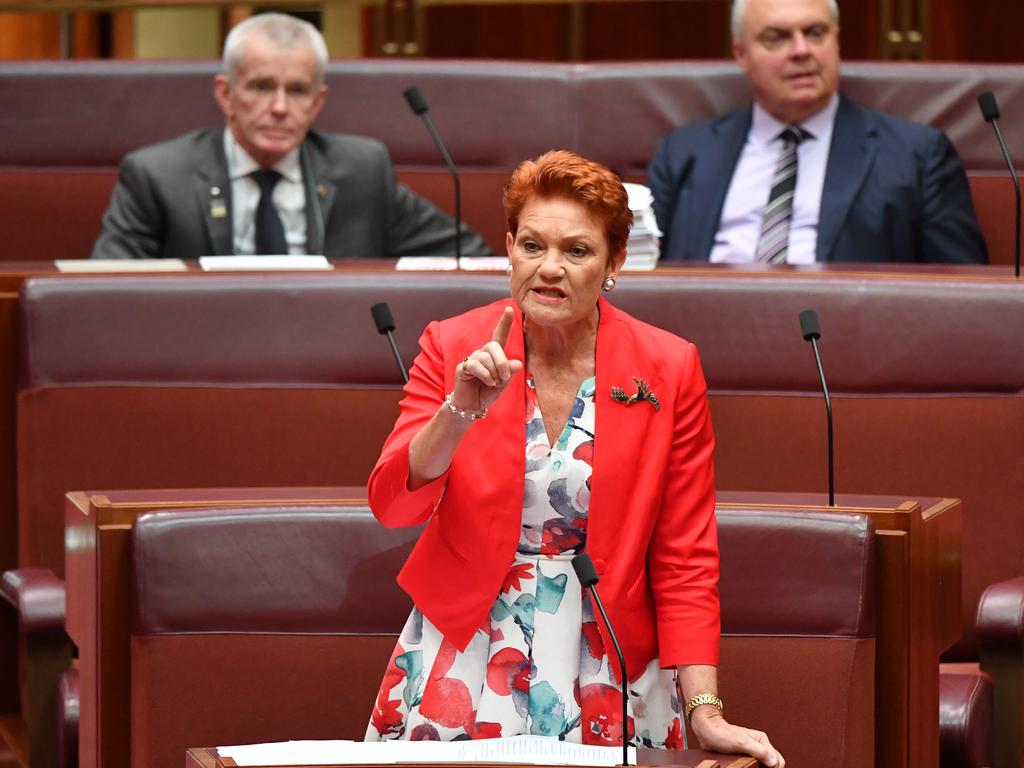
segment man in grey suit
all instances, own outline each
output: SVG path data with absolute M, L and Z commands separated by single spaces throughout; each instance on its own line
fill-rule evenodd
M 976 220 L 965 172 L 953 145 L 940 130 L 859 106 L 840 93 L 839 10 L 835 0 L 733 0 L 733 54 L 752 86 L 754 104 L 678 128 L 662 139 L 649 165 L 648 182 L 654 197 L 654 210 L 662 233 L 662 259 L 802 264 L 833 261 L 987 263 L 987 250 Z
M 229 34 L 224 45 L 224 71 L 214 78 L 214 95 L 226 118 L 226 127 L 204 129 L 127 154 L 91 258 L 197 258 L 203 255 L 321 253 L 331 259 L 455 255 L 455 221 L 396 181 L 387 149 L 374 139 L 309 130 L 325 101 L 326 44 L 318 31 L 306 22 L 281 14 L 258 14 L 239 24 Z M 479 235 L 464 228 L 461 234 L 464 256 L 491 255 Z

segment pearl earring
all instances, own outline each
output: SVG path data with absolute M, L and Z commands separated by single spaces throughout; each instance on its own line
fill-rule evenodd
M 602 284 L 602 290 L 605 292 L 611 292 L 614 288 L 616 284 L 615 278 L 610 276 L 604 280 Z
M 513 270 L 513 268 L 511 262 L 509 262 L 506 267 L 505 270 L 506 274 L 511 275 Z

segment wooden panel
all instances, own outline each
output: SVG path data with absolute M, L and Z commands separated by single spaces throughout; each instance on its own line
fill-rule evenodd
M 1022 59 L 1021 30 L 1024 26 L 1024 3 L 981 3 L 968 0 L 929 0 L 926 5 L 924 48 L 925 58 L 934 60 L 1020 63 Z
M 10 60 L 19 59 L 47 59 L 60 57 L 61 16 L 54 13 L 0 13 L 0 59 Z
M 520 5 L 511 4 L 479 6 L 440 6 L 427 8 L 424 13 L 424 55 L 432 57 L 486 58 L 503 58 L 560 61 L 569 59 L 570 14 L 568 6 L 561 4 Z
M 586 60 L 609 60 L 703 58 L 710 59 L 731 57 L 731 44 L 729 4 L 718 0 L 689 0 L 682 2 L 641 1 L 637 2 L 592 3 L 584 6 L 582 56 Z

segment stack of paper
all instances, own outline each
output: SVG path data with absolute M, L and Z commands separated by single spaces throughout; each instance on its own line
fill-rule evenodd
M 627 257 L 623 270 L 649 270 L 655 267 L 660 254 L 659 239 L 662 234 L 657 225 L 652 207 L 653 197 L 649 188 L 641 184 L 624 183 L 629 199 L 629 206 L 633 214 L 634 220 L 627 243 Z

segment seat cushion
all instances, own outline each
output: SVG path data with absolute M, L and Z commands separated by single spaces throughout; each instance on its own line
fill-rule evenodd
M 943 664 L 940 668 L 940 768 L 983 768 L 992 764 L 992 733 L 993 687 L 991 678 L 974 664 Z

